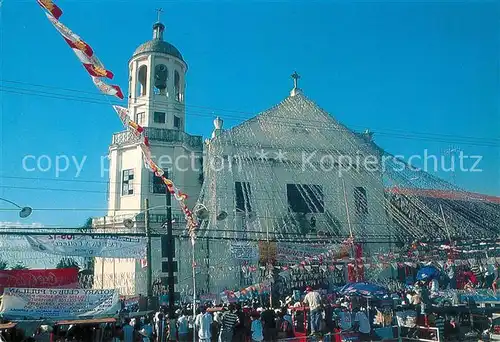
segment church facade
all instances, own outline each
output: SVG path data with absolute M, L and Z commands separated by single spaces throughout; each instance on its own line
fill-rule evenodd
M 303 94 L 298 85 L 298 74 L 292 75 L 295 84 L 289 95 L 277 105 L 230 129 L 223 128 L 223 119 L 215 118 L 213 136 L 205 141 L 199 136 L 193 136 L 186 132 L 185 97 L 185 81 L 187 65 L 179 51 L 163 39 L 164 26 L 157 22 L 153 27 L 153 39 L 138 47 L 129 62 L 129 111 L 133 120 L 143 127 L 151 145 L 152 153 L 159 166 L 165 169 L 178 188 L 189 195 L 188 204 L 198 217 L 200 224 L 196 246 L 198 292 L 219 294 L 223 289 L 233 289 L 259 281 L 258 272 L 248 273 L 249 265 L 259 265 L 259 242 L 287 243 L 291 248 L 334 244 L 344 238 L 356 236 L 366 240 L 373 235 L 388 234 L 382 170 L 365 166 L 367 159 L 378 161 L 381 153 L 373 147 L 371 133 L 357 134 L 342 125 Z M 94 229 L 118 229 L 122 231 L 144 231 L 145 199 L 149 201 L 149 219 L 153 233 L 165 233 L 165 185 L 145 167 L 136 137 L 125 131 L 114 134 L 109 150 L 109 198 L 107 216 L 93 219 Z M 152 267 L 155 280 L 165 278 L 161 263 L 166 260 L 165 242 L 160 238 L 153 238 L 152 266 L 137 260 L 95 260 L 95 287 L 117 288 L 125 295 L 146 293 L 146 267 Z M 189 297 L 192 287 L 191 244 L 185 233 L 185 221 L 176 203 L 172 200 L 173 223 L 175 239 L 175 259 L 178 264 L 176 291 Z

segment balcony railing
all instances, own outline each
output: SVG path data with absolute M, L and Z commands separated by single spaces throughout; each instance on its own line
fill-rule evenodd
M 146 135 L 150 141 L 157 141 L 179 143 L 185 144 L 194 149 L 203 149 L 203 140 L 202 136 L 192 136 L 182 131 L 149 127 L 145 127 L 144 130 L 145 137 Z M 113 134 L 112 145 L 119 146 L 129 144 L 137 143 L 140 139 L 130 132 L 128 131 L 125 131 Z

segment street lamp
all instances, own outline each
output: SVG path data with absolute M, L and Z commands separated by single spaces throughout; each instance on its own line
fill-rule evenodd
M 33 210 L 31 207 L 22 207 L 17 204 L 16 203 L 6 199 L 2 198 L 0 198 L 1 201 L 4 201 L 13 205 L 20 209 L 19 213 L 19 217 L 22 218 L 26 218 L 31 215 L 31 214 Z

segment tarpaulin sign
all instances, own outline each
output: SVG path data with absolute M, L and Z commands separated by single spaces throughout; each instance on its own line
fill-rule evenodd
M 242 260 L 251 261 L 259 259 L 259 250 L 257 244 L 254 244 L 246 242 L 235 242 L 230 245 L 230 250 L 232 258 L 236 260 Z
M 115 314 L 120 309 L 119 294 L 113 289 L 96 290 L 90 289 L 52 289 L 14 288 L 5 288 L 0 308 L 0 314 L 10 319 L 20 318 L 39 319 L 72 319 L 88 317 L 95 317 Z
M 26 236 L 26 239 L 34 250 L 47 253 L 68 256 L 93 257 L 116 258 L 129 258 L 142 259 L 146 258 L 146 247 L 147 241 L 145 237 L 107 237 L 91 235 L 69 235 Z
M 0 270 L 0 294 L 3 293 L 4 288 L 8 287 L 29 288 L 78 288 L 79 283 L 78 280 L 78 268 L 64 268 L 62 269 L 28 270 Z

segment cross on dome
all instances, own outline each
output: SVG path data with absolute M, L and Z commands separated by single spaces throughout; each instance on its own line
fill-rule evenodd
M 157 15 L 157 22 L 160 22 L 161 13 L 163 13 L 163 9 L 162 8 L 158 8 L 156 9 Z
M 294 72 L 291 76 L 294 82 L 294 88 L 298 88 L 298 80 L 300 79 L 300 75 L 295 71 Z
M 300 90 L 298 87 L 298 81 L 301 77 L 295 70 L 294 72 L 291 76 L 292 80 L 293 78 L 294 86 L 291 92 L 290 93 L 291 96 L 295 96 L 296 94 L 300 92 Z

